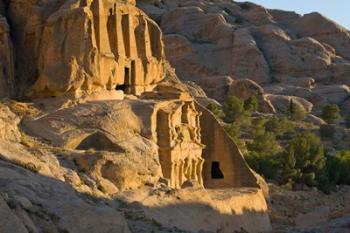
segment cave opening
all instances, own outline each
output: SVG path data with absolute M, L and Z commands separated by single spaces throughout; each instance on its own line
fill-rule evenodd
M 212 179 L 224 179 L 224 177 L 223 173 L 220 168 L 220 162 L 216 161 L 214 161 L 212 162 L 211 171 L 211 175 Z

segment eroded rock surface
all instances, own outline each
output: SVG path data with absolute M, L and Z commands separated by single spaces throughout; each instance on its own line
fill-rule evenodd
M 121 1 L 104 1 L 100 0 L 88 1 L 66 1 L 62 0 L 48 1 L 36 1 L 30 2 L 17 0 L 9 2 L 7 15 L 11 23 L 11 28 L 16 56 L 16 76 L 19 81 L 18 89 L 25 91 L 32 88 L 31 96 L 56 96 L 69 93 L 75 95 L 85 91 L 87 92 L 98 89 L 114 90 L 117 86 L 128 93 L 139 94 L 154 87 L 155 84 L 164 78 L 163 65 L 164 60 L 163 51 L 162 34 L 158 26 L 141 11 L 129 3 Z M 8 28 L 4 19 L 2 37 L 8 36 Z M 11 62 L 11 50 L 7 55 L 7 63 Z M 11 66 L 6 63 L 7 70 L 11 72 Z M 6 47 L 7 40 L 3 40 Z
M 12 42 L 10 36 L 10 28 L 7 19 L 2 15 L 3 13 L 0 6 L 0 64 L 0 98 L 9 97 L 13 97 L 15 89 L 14 90 L 15 81 L 14 58 Z
M 95 203 L 88 198 L 76 193 L 69 185 L 61 181 L 51 178 L 41 176 L 7 162 L 0 161 L 0 171 L 1 175 L 0 190 L 2 197 L 0 200 L 0 211 L 3 220 L 8 220 L 1 222 L 1 230 L 6 233 L 15 232 L 39 232 L 43 231 L 50 232 L 58 232 L 62 231 L 75 232 L 112 232 L 130 233 L 128 226 L 122 215 L 114 209 L 100 203 Z M 22 183 L 27 185 L 20 185 Z
M 341 105 L 344 101 L 339 93 L 338 97 L 325 91 L 320 95 L 319 88 L 325 86 L 326 89 L 334 89 L 328 85 L 350 85 L 350 63 L 349 54 L 350 34 L 344 27 L 317 13 L 299 15 L 293 12 L 267 9 L 249 2 L 245 3 L 217 0 L 213 1 L 205 0 L 196 1 L 174 0 L 165 0 L 158 3 L 151 1 L 141 1 L 137 4 L 147 13 L 158 22 L 165 34 L 165 53 L 181 79 L 194 81 L 204 89 L 210 97 L 222 102 L 232 92 L 228 93 L 225 85 L 216 85 L 216 93 L 225 93 L 225 97 L 221 94 L 211 95 L 214 86 L 208 86 L 205 80 L 217 78 L 217 84 L 222 83 L 221 77 L 230 76 L 233 80 L 242 79 L 250 79 L 263 87 L 268 86 L 266 93 L 276 94 L 280 86 L 289 86 L 295 88 L 301 87 L 306 90 L 282 95 L 304 98 L 314 104 L 316 113 L 325 105 L 331 103 L 336 103 Z M 243 95 L 240 90 L 236 90 L 235 96 Z M 304 95 L 309 92 L 309 96 Z
M 1 22 L 0 27 L 0 69 L 0 97 L 12 98 L 13 92 L 18 99 L 4 102 L 0 108 L 0 216 L 9 221 L 0 221 L 0 229 L 8 233 L 13 233 L 13 224 L 18 225 L 18 232 L 85 232 L 89 233 L 120 232 L 164 232 L 219 231 L 227 233 L 245 228 L 253 232 L 268 232 L 271 228 L 261 185 L 265 182 L 251 171 L 242 154 L 211 113 L 196 103 L 189 90 L 190 86 L 181 83 L 165 58 L 161 28 L 136 6 L 134 1 L 104 0 L 73 0 L 33 1 L 15 0 L 11 1 L 0 1 Z M 175 24 L 167 29 L 167 33 L 177 28 L 185 27 L 190 40 L 197 40 L 197 45 L 222 58 L 213 64 L 206 64 L 194 72 L 200 73 L 209 71 L 226 59 L 232 40 L 233 29 L 220 14 L 212 13 L 208 19 L 206 13 L 198 7 L 188 7 L 189 18 L 201 17 L 214 28 L 212 35 L 207 35 L 205 24 L 193 31 L 183 20 L 171 20 L 184 12 L 175 12 L 167 17 L 168 22 Z M 186 39 L 177 36 L 183 55 L 190 53 Z M 198 215 L 195 225 L 190 220 L 196 212 L 210 208 L 210 216 Z M 217 54 L 207 42 L 213 40 L 225 49 Z M 266 66 L 260 70 L 263 80 L 268 79 L 267 66 L 261 58 L 256 61 Z M 142 206 L 141 212 L 129 214 L 136 202 Z M 259 53 L 254 43 L 247 50 L 253 54 Z M 205 94 L 192 85 L 200 97 L 205 98 Z M 225 62 L 227 71 L 232 71 L 232 65 Z M 191 203 L 196 201 L 200 208 L 192 208 Z M 18 101 L 25 96 L 27 101 Z M 184 214 L 178 218 L 178 211 Z M 252 68 L 248 65 L 243 70 Z M 172 40 L 170 35 L 166 40 Z

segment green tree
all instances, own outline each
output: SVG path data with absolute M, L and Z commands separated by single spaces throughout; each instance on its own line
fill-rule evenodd
M 210 102 L 207 107 L 208 110 L 212 112 L 217 119 L 220 119 L 222 117 L 222 113 L 219 107 L 216 103 L 212 102 Z
M 245 142 L 241 139 L 241 128 L 240 124 L 236 123 L 233 123 L 229 124 L 225 124 L 224 127 L 225 130 L 228 134 L 234 141 L 237 145 L 241 151 L 245 151 L 246 150 L 245 146 Z
M 281 118 L 274 116 L 268 120 L 265 125 L 266 131 L 271 132 L 272 132 L 277 136 L 279 137 L 282 136 L 287 133 L 293 133 L 295 132 L 295 128 L 294 124 L 285 117 L 281 117 Z
M 323 108 L 321 116 L 323 119 L 329 123 L 331 123 L 341 118 L 340 110 L 338 105 L 334 104 L 330 104 L 328 105 L 327 105 Z
M 294 101 L 292 100 L 290 101 L 289 114 L 291 119 L 296 121 L 300 121 L 304 119 L 306 114 L 305 110 L 298 104 L 294 103 Z
M 239 124 L 235 123 L 230 123 L 232 124 L 225 124 L 224 127 L 225 130 L 229 135 L 232 139 L 236 140 L 240 138 L 241 136 L 241 129 Z
M 347 128 L 350 128 L 350 113 L 345 119 L 345 124 Z
M 245 159 L 252 169 L 263 176 L 268 179 L 272 179 L 276 178 L 276 171 L 279 169 L 280 163 L 278 154 L 260 154 L 254 151 L 248 151 L 245 155 Z
M 321 173 L 325 165 L 326 159 L 324 153 L 324 149 L 320 139 L 315 135 L 309 132 L 303 132 L 292 139 L 287 148 L 283 156 L 283 178 L 284 182 L 291 180 L 301 183 L 309 185 L 317 185 L 316 176 Z
M 251 137 L 253 138 L 259 135 L 261 135 L 265 133 L 265 126 L 267 119 L 264 117 L 261 116 L 256 118 L 251 119 L 251 123 L 249 127 Z
M 334 136 L 336 132 L 336 129 L 334 125 L 321 125 L 319 130 L 320 132 L 320 136 L 321 134 L 322 139 L 332 139 Z
M 247 144 L 247 148 L 249 151 L 253 151 L 258 153 L 262 155 L 274 155 L 280 152 L 282 150 L 281 149 L 278 143 L 274 134 L 270 132 L 264 132 L 263 134 L 259 134 L 255 135 L 252 142 L 248 142 Z
M 329 193 L 333 186 L 336 185 L 350 185 L 350 151 L 339 151 L 335 156 L 329 155 L 327 155 L 327 159 L 326 166 L 323 173 L 321 177 L 318 178 L 319 182 L 319 188 L 327 193 Z
M 249 112 L 256 112 L 258 109 L 258 101 L 256 97 L 257 96 L 252 96 L 250 97 L 244 101 L 244 109 Z
M 256 134 L 251 142 L 247 142 L 247 153 L 244 155 L 249 165 L 257 172 L 265 177 L 271 179 L 275 177 L 276 171 L 279 167 L 280 163 L 279 156 L 278 156 L 281 151 L 281 148 L 276 140 L 275 135 L 270 132 L 264 132 L 261 134 Z
M 336 156 L 327 155 L 326 158 L 326 165 L 325 169 L 326 177 L 322 179 L 323 184 L 324 183 L 328 183 L 334 185 L 338 184 L 340 179 L 341 171 L 340 167 L 341 167 L 340 161 L 338 157 Z
M 242 100 L 237 97 L 233 96 L 229 96 L 223 105 L 224 121 L 228 123 L 232 123 L 236 121 L 238 119 L 242 117 L 247 116 L 247 114 L 244 108 L 244 104 Z
M 337 184 L 342 185 L 350 185 L 350 151 L 341 151 L 337 153 L 336 158 L 338 161 L 339 167 L 338 171 L 339 169 L 340 172 Z

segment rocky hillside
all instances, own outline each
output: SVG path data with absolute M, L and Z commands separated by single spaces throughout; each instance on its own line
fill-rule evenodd
M 228 232 L 246 230 L 250 232 L 268 232 L 271 228 L 266 199 L 268 192 L 265 181 L 248 166 L 240 150 L 209 111 L 194 100 L 187 87 L 179 80 L 164 54 L 163 33 L 155 21 L 150 18 L 130 0 L 0 0 L 0 98 L 0 233 L 85 233 L 216 232 Z
M 283 178 L 285 156 L 292 141 L 302 132 L 309 132 L 318 143 L 316 148 L 326 151 L 321 153 L 326 165 L 323 165 L 327 174 L 340 174 L 340 168 L 330 166 L 331 161 L 342 153 L 347 153 L 346 174 L 350 168 L 350 128 L 350 97 L 349 93 L 350 77 L 350 32 L 344 27 L 316 12 L 303 15 L 292 12 L 265 8 L 250 2 L 238 2 L 226 0 L 201 0 L 197 1 L 175 0 L 144 0 L 137 2 L 138 6 L 157 22 L 164 34 L 165 55 L 181 80 L 185 82 L 193 95 L 202 104 L 210 103 L 205 95 L 214 100 L 207 107 L 211 109 L 231 136 L 240 146 L 250 164 L 274 184 L 287 183 Z M 328 196 L 314 188 L 298 187 L 291 178 L 284 187 L 272 185 L 270 208 L 270 215 L 274 231 L 279 232 L 349 232 L 348 219 L 349 213 L 348 186 L 337 186 L 340 182 L 334 181 L 331 195 Z M 250 102 L 256 96 L 258 108 L 252 113 L 242 111 L 243 106 Z M 321 189 L 328 188 L 331 182 L 322 180 L 309 186 L 317 186 Z M 293 107 L 304 113 L 296 120 L 293 116 Z M 224 117 L 231 112 L 242 113 L 235 115 L 236 119 Z M 300 161 L 295 157 L 294 163 L 308 164 L 310 160 Z M 329 117 L 328 113 L 334 110 L 336 114 Z M 231 100 L 231 95 L 240 98 Z M 277 123 L 279 118 L 284 125 Z M 350 185 L 349 181 L 341 184 Z M 311 175 L 317 179 L 317 174 Z M 304 157 L 306 153 L 298 155 Z
M 317 13 L 303 16 L 290 12 L 271 10 L 249 3 L 238 3 L 226 0 L 205 1 L 163 0 L 0 0 L 0 233 L 149 233 L 153 232 L 212 233 L 291 231 L 296 232 L 304 227 L 315 228 L 301 220 L 317 218 L 314 208 L 320 203 L 324 214 L 316 224 L 327 224 L 323 229 L 329 229 L 326 221 L 339 222 L 346 228 L 344 217 L 348 212 L 348 188 L 338 187 L 339 192 L 331 198 L 312 188 L 299 193 L 272 185 L 271 196 L 266 181 L 248 165 L 236 139 L 228 131 L 219 117 L 205 107 L 214 100 L 221 104 L 232 94 L 244 100 L 256 95 L 259 107 L 253 114 L 260 115 L 286 114 L 291 101 L 308 114 L 305 120 L 315 128 L 327 123 L 318 117 L 321 109 L 329 103 L 339 104 L 346 114 L 349 104 L 350 44 L 348 31 Z M 349 132 L 340 120 L 336 125 L 342 135 L 333 140 L 347 148 Z M 323 202 L 310 202 L 302 208 L 294 208 L 315 194 Z M 333 208 L 327 208 L 337 199 L 344 201 Z
M 237 92 L 235 86 L 236 81 L 249 79 L 264 88 L 255 93 L 261 94 L 274 106 L 274 110 L 269 108 L 263 110 L 267 111 L 285 112 L 283 105 L 291 98 L 302 105 L 308 112 L 318 113 L 324 105 L 331 103 L 340 105 L 345 113 L 349 111 L 350 57 L 350 32 L 340 25 L 317 13 L 302 15 L 293 12 L 265 9 L 264 7 L 247 2 L 243 3 L 221 0 L 210 1 L 205 0 L 195 1 L 176 0 L 174 1 L 166 0 L 158 1 L 147 0 L 138 2 L 139 6 L 155 20 L 162 27 L 167 57 L 181 79 L 194 82 L 204 89 L 208 96 L 222 102 L 227 95 L 233 94 L 245 97 L 246 88 Z

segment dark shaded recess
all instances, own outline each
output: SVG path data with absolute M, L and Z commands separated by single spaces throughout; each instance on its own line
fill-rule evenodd
M 220 163 L 218 161 L 214 161 L 212 162 L 211 173 L 212 179 L 223 179 L 224 177 L 224 176 L 220 168 Z
M 119 152 L 121 153 L 125 151 L 120 147 L 120 146 L 113 142 L 104 134 L 100 132 L 97 132 L 92 134 L 87 137 L 80 143 L 76 149 L 81 150 L 88 150 L 93 149 L 97 151 L 102 151 Z

